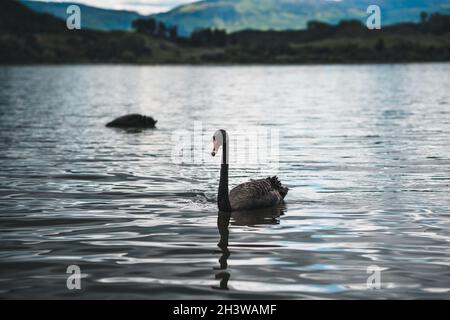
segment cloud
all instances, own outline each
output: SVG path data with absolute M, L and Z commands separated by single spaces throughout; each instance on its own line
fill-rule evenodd
M 50 0 L 53 2 L 74 2 L 93 6 L 103 8 L 119 10 L 129 10 L 136 11 L 140 13 L 145 14 L 161 12 L 167 11 L 179 5 L 188 3 L 195 2 L 194 0 L 71 0 Z M 48 0 L 35 0 L 38 1 L 50 1 Z

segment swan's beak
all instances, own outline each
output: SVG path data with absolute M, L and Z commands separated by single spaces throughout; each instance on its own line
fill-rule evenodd
M 219 144 L 218 142 L 214 140 L 213 143 L 213 149 L 211 153 L 212 156 L 214 157 L 216 154 L 218 150 L 220 145 Z

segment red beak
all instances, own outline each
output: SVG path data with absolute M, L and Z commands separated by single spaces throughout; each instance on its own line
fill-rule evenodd
M 214 157 L 216 154 L 218 150 L 219 146 L 219 145 L 216 141 L 215 139 L 213 142 L 213 149 L 211 153 L 212 156 Z

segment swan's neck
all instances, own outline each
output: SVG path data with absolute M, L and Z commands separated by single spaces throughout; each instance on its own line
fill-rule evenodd
M 228 186 L 228 167 L 229 169 L 228 160 L 228 144 L 226 131 L 222 130 L 223 138 L 223 150 L 220 177 L 218 196 L 218 205 L 219 211 L 229 212 L 231 211 L 231 207 L 229 199 Z
M 228 143 L 227 134 L 225 130 L 221 130 L 222 134 L 223 143 L 222 144 L 222 164 L 228 164 L 229 162 L 229 148 Z
M 218 205 L 219 211 L 227 212 L 231 212 L 231 207 L 229 199 L 228 188 L 228 164 L 221 164 L 220 178 L 218 196 Z

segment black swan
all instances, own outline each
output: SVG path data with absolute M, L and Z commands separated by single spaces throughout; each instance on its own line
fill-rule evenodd
M 219 211 L 228 212 L 254 209 L 275 206 L 281 204 L 288 192 L 288 188 L 282 185 L 276 176 L 270 177 L 265 179 L 251 180 L 248 182 L 240 184 L 228 192 L 228 170 L 229 166 L 228 161 L 228 135 L 225 130 L 217 130 L 213 137 L 213 147 L 212 156 L 215 156 L 221 145 L 223 150 L 218 197 L 217 199 Z
M 155 124 L 158 122 L 151 117 L 150 117 L 138 114 L 129 114 L 118 118 L 106 124 L 107 127 L 128 128 L 155 128 Z

